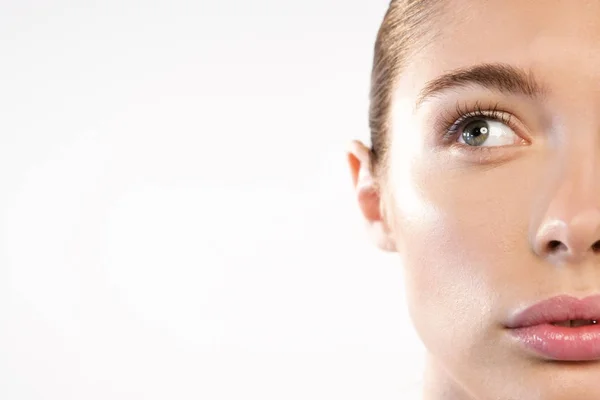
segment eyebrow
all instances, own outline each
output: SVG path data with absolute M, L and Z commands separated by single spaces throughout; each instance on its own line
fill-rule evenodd
M 480 86 L 490 90 L 509 94 L 524 95 L 528 97 L 534 98 L 543 96 L 547 90 L 536 80 L 532 72 L 521 69 L 507 64 L 495 63 L 497 64 L 480 64 L 451 71 L 440 76 L 428 82 L 424 88 L 420 91 L 416 104 L 417 109 L 426 101 L 450 89 L 462 88 L 474 85 Z

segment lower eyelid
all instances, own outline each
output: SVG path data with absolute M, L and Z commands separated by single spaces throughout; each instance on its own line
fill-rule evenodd
M 512 159 L 520 154 L 519 150 L 532 143 L 527 139 L 528 135 L 521 134 L 525 128 L 515 119 L 510 125 L 502 121 L 495 121 L 505 124 L 514 132 L 515 137 L 515 143 L 511 144 L 494 146 L 473 146 L 459 142 L 456 135 L 461 133 L 465 123 L 462 124 L 457 132 L 444 140 L 446 148 L 452 153 L 454 153 L 457 160 L 461 160 L 470 164 L 479 165 L 503 163 Z M 483 118 L 492 119 L 488 117 Z
M 447 148 L 451 153 L 454 153 L 457 160 L 462 160 L 470 164 L 484 165 L 487 164 L 497 164 L 509 161 L 520 153 L 519 149 L 521 149 L 530 144 L 524 139 L 522 139 L 520 144 L 497 146 L 470 146 L 466 144 L 460 143 L 456 140 L 449 144 Z

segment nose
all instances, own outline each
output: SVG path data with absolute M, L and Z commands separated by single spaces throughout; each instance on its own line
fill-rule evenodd
M 534 251 L 540 256 L 544 258 L 551 258 L 558 261 L 575 262 L 579 262 L 588 257 L 600 254 L 600 210 L 590 210 L 579 213 L 571 219 L 558 217 L 547 219 L 536 235 L 534 246 Z
M 595 162 L 586 162 L 581 159 L 569 164 L 568 171 L 555 175 L 553 190 L 546 198 L 545 202 L 546 206 L 540 223 L 535 231 L 532 246 L 535 253 L 540 257 L 558 262 L 577 263 L 591 257 L 596 257 L 600 260 L 600 217 L 600 180 L 598 180 L 598 168 Z

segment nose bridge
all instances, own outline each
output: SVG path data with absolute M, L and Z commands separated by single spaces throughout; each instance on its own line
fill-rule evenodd
M 557 175 L 558 183 L 557 191 L 551 200 L 550 209 L 566 222 L 576 222 L 582 219 L 586 215 L 591 216 L 592 211 L 596 211 L 600 210 L 600 181 L 598 181 L 599 169 L 599 151 L 589 146 L 579 146 L 564 156 L 563 167 L 563 173 Z
M 535 252 L 542 257 L 551 257 L 560 261 L 576 262 L 587 256 L 600 253 L 600 157 L 599 146 L 591 146 L 585 141 L 571 143 L 573 147 L 562 152 L 558 163 L 553 163 L 556 167 L 548 173 L 549 187 L 542 202 L 544 210 L 541 220 L 535 230 L 535 235 L 533 239 L 533 247 Z

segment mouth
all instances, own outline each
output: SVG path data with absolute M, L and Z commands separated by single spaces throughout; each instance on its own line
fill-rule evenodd
M 600 361 L 600 296 L 589 297 L 582 300 L 568 296 L 558 296 L 533 305 L 513 315 L 506 327 L 510 335 L 517 343 L 536 356 L 546 360 L 565 361 Z
M 537 325 L 548 324 L 555 326 L 566 327 L 577 327 L 591 325 L 596 325 L 600 320 L 600 295 L 580 300 L 574 297 L 568 296 L 559 296 L 542 301 L 517 312 L 512 315 L 507 324 L 507 328 L 512 329 L 524 328 Z
M 569 327 L 574 328 L 591 325 L 595 325 L 598 324 L 598 320 L 589 320 L 578 319 L 574 320 L 569 320 L 558 322 L 553 322 L 550 324 L 554 326 L 565 327 Z

